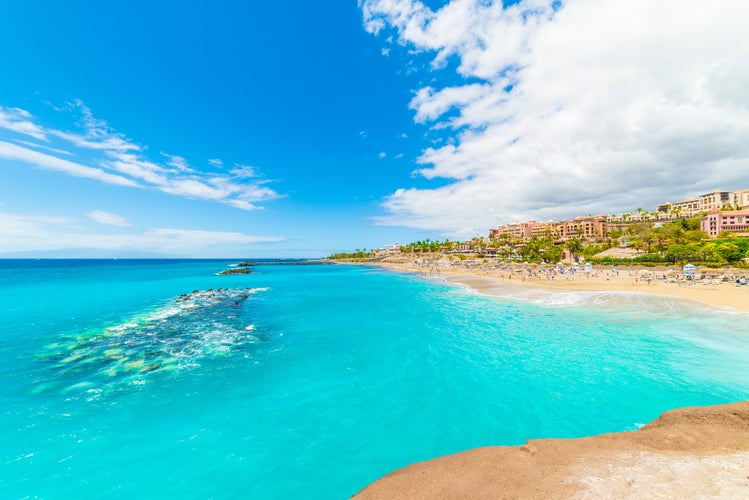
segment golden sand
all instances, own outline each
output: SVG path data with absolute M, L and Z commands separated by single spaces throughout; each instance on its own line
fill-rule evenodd
M 496 269 L 495 265 L 477 264 L 469 268 L 464 266 L 439 264 L 437 258 L 428 262 L 414 263 L 414 257 L 396 259 L 380 261 L 372 264 L 402 271 L 442 277 L 451 281 L 462 283 L 482 293 L 490 295 L 505 295 L 508 287 L 531 289 L 536 288 L 563 293 L 568 292 L 630 292 L 669 296 L 699 301 L 717 307 L 726 307 L 749 311 L 749 286 L 736 286 L 734 279 L 739 276 L 749 276 L 749 270 L 710 270 L 703 274 L 708 277 L 698 280 L 684 280 L 677 268 L 660 268 L 654 270 L 642 267 L 623 268 L 619 267 L 614 271 L 612 267 L 594 267 L 592 272 L 586 273 L 581 270 L 575 273 L 555 274 L 554 279 L 548 277 L 549 270 L 538 266 L 525 266 L 517 264 L 503 265 L 504 269 Z M 721 279 L 725 274 L 726 282 Z

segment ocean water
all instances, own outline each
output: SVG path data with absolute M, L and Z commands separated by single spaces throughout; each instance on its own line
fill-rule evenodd
M 479 446 L 520 444 L 532 438 L 571 437 L 635 429 L 673 407 L 730 402 L 749 398 L 749 314 L 716 309 L 667 298 L 619 294 L 531 294 L 488 298 L 443 281 L 364 267 L 259 262 L 251 275 L 217 276 L 231 261 L 0 261 L 0 498 L 347 498 L 377 478 L 407 464 Z

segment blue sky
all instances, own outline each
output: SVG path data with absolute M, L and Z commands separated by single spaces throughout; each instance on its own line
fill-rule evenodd
M 130 256 L 135 251 L 199 257 L 321 256 L 329 252 L 420 239 L 485 235 L 493 225 L 530 217 L 543 219 L 648 208 L 715 188 L 749 188 L 746 135 L 749 128 L 747 38 L 739 21 L 744 4 L 726 0 L 682 10 L 679 2 L 568 1 L 523 0 L 519 2 L 368 0 L 360 2 L 214 2 L 197 7 L 180 2 L 4 2 L 0 12 L 0 253 L 63 250 L 57 255 L 73 255 L 84 247 L 106 255 Z

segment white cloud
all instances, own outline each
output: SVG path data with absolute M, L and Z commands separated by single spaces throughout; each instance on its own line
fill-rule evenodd
M 92 211 L 88 212 L 87 216 L 92 220 L 101 224 L 117 226 L 124 227 L 129 227 L 133 225 L 125 218 L 119 215 L 105 211 L 97 210 Z
M 58 226 L 71 224 L 75 222 L 75 219 L 57 216 L 49 216 L 19 215 L 0 212 L 0 221 L 3 221 L 0 225 L 0 233 L 4 237 L 6 237 L 25 232 L 29 232 L 43 226 Z
M 0 252 L 35 251 L 88 248 L 92 249 L 129 251 L 133 249 L 171 254 L 184 254 L 196 256 L 235 256 L 247 251 L 254 245 L 284 241 L 283 237 L 243 234 L 245 233 L 172 228 L 153 228 L 137 233 L 123 233 L 119 234 L 86 232 L 81 228 L 80 221 L 72 218 L 22 215 L 0 212 Z M 100 212 L 115 218 L 120 216 Z
M 97 118 L 79 99 L 69 104 L 69 108 L 79 114 L 82 132 L 72 132 L 47 128 L 35 122 L 35 118 L 27 111 L 15 108 L 0 108 L 0 129 L 49 143 L 54 139 L 75 153 L 55 147 L 39 145 L 29 141 L 13 139 L 29 148 L 0 141 L 0 158 L 18 160 L 44 168 L 112 184 L 156 189 L 166 193 L 197 199 L 219 202 L 245 210 L 262 208 L 256 203 L 282 197 L 277 192 L 266 185 L 268 181 L 257 179 L 258 173 L 254 167 L 238 165 L 228 174 L 198 171 L 190 167 L 187 160 L 181 156 L 164 153 L 160 154 L 166 159 L 165 164 L 157 163 L 145 155 L 146 148 L 135 143 L 122 134 L 114 130 L 103 120 Z M 75 162 L 58 157 L 62 155 L 87 158 Z M 213 159 L 208 162 L 215 167 L 224 165 L 221 160 Z
M 174 168 L 180 172 L 192 172 L 194 171 L 190 168 L 186 159 L 180 156 L 168 154 L 162 152 L 162 156 L 168 158 L 168 165 Z
M 208 162 L 211 165 L 218 168 L 223 167 L 223 162 L 221 159 L 215 158 L 213 159 L 209 159 Z
M 139 186 L 136 182 L 132 180 L 121 176 L 108 173 L 98 168 L 94 168 L 86 166 L 47 154 L 35 151 L 16 145 L 2 141 L 0 141 L 0 158 L 20 161 L 38 166 L 47 169 L 63 172 L 72 176 L 88 178 L 111 184 L 126 186 Z
M 253 178 L 259 176 L 258 172 L 256 168 L 252 166 L 246 165 L 235 164 L 233 169 L 229 173 L 234 177 L 239 178 Z
M 42 145 L 36 143 L 34 142 L 17 139 L 13 142 L 20 144 L 31 147 L 33 149 L 41 149 L 60 155 L 69 156 L 73 156 L 73 153 L 60 149 Z
M 416 0 L 364 0 L 362 6 L 365 28 L 373 34 L 386 32 L 407 49 L 432 55 L 428 87 L 418 89 L 411 104 L 416 120 L 455 140 L 421 153 L 419 176 L 448 179 L 449 185 L 431 189 L 401 188 L 383 202 L 388 213 L 378 223 L 404 225 L 459 235 L 484 232 L 498 223 L 533 217 L 541 220 L 650 207 L 719 187 L 726 189 L 749 187 L 749 62 L 749 41 L 743 20 L 749 15 L 749 3 L 730 0 L 686 4 L 675 0 L 570 0 L 555 11 L 553 0 L 524 0 L 504 10 L 500 1 L 454 0 L 436 13 Z M 455 74 L 445 64 L 452 56 L 457 64 Z
M 0 106 L 0 128 L 7 129 L 24 135 L 29 136 L 41 141 L 48 141 L 45 133 L 43 129 L 30 121 L 31 116 L 27 111 L 16 108 L 8 108 Z
M 388 155 L 384 152 L 380 152 L 378 156 L 379 159 L 383 159 Z

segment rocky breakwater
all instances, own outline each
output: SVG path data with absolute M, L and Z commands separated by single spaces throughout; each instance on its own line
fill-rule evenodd
M 235 267 L 229 269 L 223 270 L 218 273 L 220 275 L 230 275 L 247 274 L 251 274 L 252 270 L 248 267 Z
M 666 412 L 654 421 L 637 431 L 614 433 L 578 439 L 549 439 L 528 441 L 524 446 L 504 446 L 480 448 L 415 464 L 394 472 L 371 484 L 354 497 L 359 499 L 434 498 L 743 498 L 749 497 L 749 401 L 732 404 L 678 409 Z
M 250 274 L 254 271 L 250 268 L 256 264 L 250 261 L 244 261 L 228 269 L 219 272 L 218 275 L 231 275 Z

